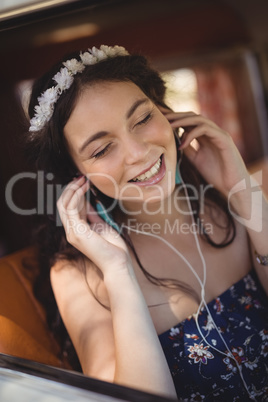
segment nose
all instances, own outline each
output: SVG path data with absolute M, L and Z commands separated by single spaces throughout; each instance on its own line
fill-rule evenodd
M 149 151 L 149 143 L 145 142 L 143 138 L 139 138 L 132 136 L 128 136 L 125 140 L 123 146 L 124 148 L 125 162 L 127 165 L 131 165 L 136 164 L 145 159 Z

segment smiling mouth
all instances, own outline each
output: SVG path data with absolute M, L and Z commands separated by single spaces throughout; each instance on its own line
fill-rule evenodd
M 162 161 L 162 156 L 164 155 L 161 155 L 157 162 L 149 170 L 144 173 L 140 175 L 135 177 L 134 179 L 130 180 L 130 182 L 144 182 L 150 179 L 159 173 L 161 167 Z

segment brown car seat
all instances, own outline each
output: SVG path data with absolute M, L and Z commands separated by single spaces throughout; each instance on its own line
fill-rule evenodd
M 0 352 L 54 366 L 69 368 L 58 357 L 60 348 L 53 336 L 46 323 L 45 313 L 43 308 L 33 295 L 32 284 L 38 268 L 36 260 L 35 252 L 33 248 L 28 248 L 4 257 L 0 259 Z M 27 258 L 34 270 L 30 270 L 25 267 L 23 263 Z

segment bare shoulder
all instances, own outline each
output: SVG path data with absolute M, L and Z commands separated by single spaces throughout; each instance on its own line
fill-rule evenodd
M 109 302 L 106 290 L 101 277 L 97 269 L 88 260 L 82 268 L 79 263 L 63 260 L 57 262 L 51 269 L 51 283 L 59 310 L 65 325 L 74 345 L 84 372 L 87 375 L 107 381 L 112 381 L 114 373 L 114 344 L 111 314 L 109 308 Z

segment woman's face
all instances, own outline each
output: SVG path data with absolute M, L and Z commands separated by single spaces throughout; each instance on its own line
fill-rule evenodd
M 177 154 L 173 131 L 168 121 L 160 111 L 144 93 L 133 82 L 105 82 L 95 84 L 85 89 L 79 98 L 73 111 L 64 129 L 64 133 L 70 153 L 78 169 L 103 193 L 113 198 L 121 200 L 125 206 L 130 208 L 138 203 L 151 203 L 159 201 L 171 194 L 175 186 L 175 177 Z

